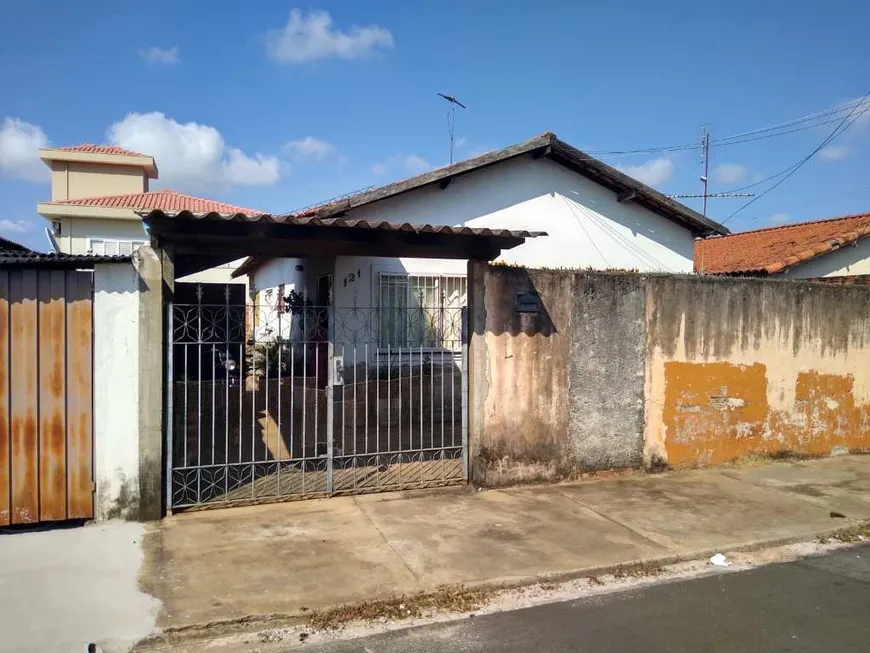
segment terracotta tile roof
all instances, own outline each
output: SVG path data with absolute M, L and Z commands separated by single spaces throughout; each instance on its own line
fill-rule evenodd
M 789 267 L 814 258 L 870 235 L 870 214 L 859 214 L 837 218 L 782 226 L 710 238 L 696 242 L 694 257 L 695 271 L 704 274 L 775 274 Z
M 54 205 L 72 205 L 114 208 L 120 208 L 158 210 L 169 212 L 213 213 L 234 215 L 239 214 L 254 216 L 262 215 L 264 212 L 217 201 L 183 194 L 169 190 L 164 190 L 132 194 L 88 197 L 48 203 Z
M 148 155 L 114 146 L 108 145 L 89 144 L 88 143 L 77 145 L 52 148 L 61 151 L 98 154 L 117 155 L 128 156 L 145 157 L 152 158 Z

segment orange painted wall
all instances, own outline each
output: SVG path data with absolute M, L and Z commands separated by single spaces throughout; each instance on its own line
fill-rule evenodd
M 663 419 L 668 435 L 666 445 L 669 466 L 676 467 L 713 465 L 753 456 L 792 453 L 811 455 L 829 455 L 838 449 L 856 451 L 870 450 L 870 405 L 856 405 L 853 393 L 854 379 L 852 375 L 829 375 L 811 371 L 798 373 L 795 387 L 795 399 L 792 411 L 771 409 L 767 401 L 768 385 L 766 365 L 761 364 L 741 365 L 722 362 L 712 363 L 669 362 L 665 364 L 666 391 Z
M 645 463 L 651 467 L 689 467 L 714 465 L 752 456 L 797 455 L 822 456 L 849 451 L 870 451 L 870 293 L 867 288 L 834 287 L 822 284 L 752 280 L 674 277 L 648 279 L 647 289 L 648 356 L 646 386 Z

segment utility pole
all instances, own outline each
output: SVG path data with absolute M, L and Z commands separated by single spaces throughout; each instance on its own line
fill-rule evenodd
M 706 127 L 702 127 L 701 134 L 701 141 L 702 159 L 704 171 L 703 176 L 701 176 L 703 197 L 703 204 L 702 215 L 706 216 L 708 192 L 708 182 L 710 155 L 710 136 Z

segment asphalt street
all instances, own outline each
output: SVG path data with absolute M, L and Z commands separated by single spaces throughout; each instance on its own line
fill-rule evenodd
M 551 604 L 410 629 L 359 639 L 305 648 L 316 653 L 494 653 L 528 651 L 537 653 L 628 652 L 662 653 L 833 652 L 870 651 L 870 545 L 824 557 L 658 585 L 586 599 Z

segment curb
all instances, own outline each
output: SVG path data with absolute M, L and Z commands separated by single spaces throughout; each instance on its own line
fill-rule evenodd
M 741 543 L 644 558 L 637 558 L 609 564 L 591 566 L 549 573 L 461 583 L 454 586 L 444 585 L 428 590 L 422 590 L 417 595 L 431 595 L 436 594 L 448 587 L 458 587 L 483 592 L 494 592 L 521 588 L 547 583 L 562 583 L 578 579 L 611 574 L 623 570 L 648 566 L 666 566 L 705 559 L 717 553 L 744 553 L 808 542 L 813 540 L 832 538 L 851 527 L 862 527 L 870 524 L 869 520 L 848 520 L 839 527 L 767 539 L 759 539 Z M 274 628 L 287 628 L 307 624 L 313 611 L 291 614 L 250 615 L 238 618 L 176 627 L 153 634 L 137 643 L 131 651 L 137 652 L 160 651 L 179 645 L 200 642 L 219 636 L 251 633 Z M 361 601 L 321 608 L 315 612 L 321 612 L 342 608 L 350 608 L 368 601 Z M 381 598 L 372 597 L 369 601 L 393 599 L 395 595 Z

